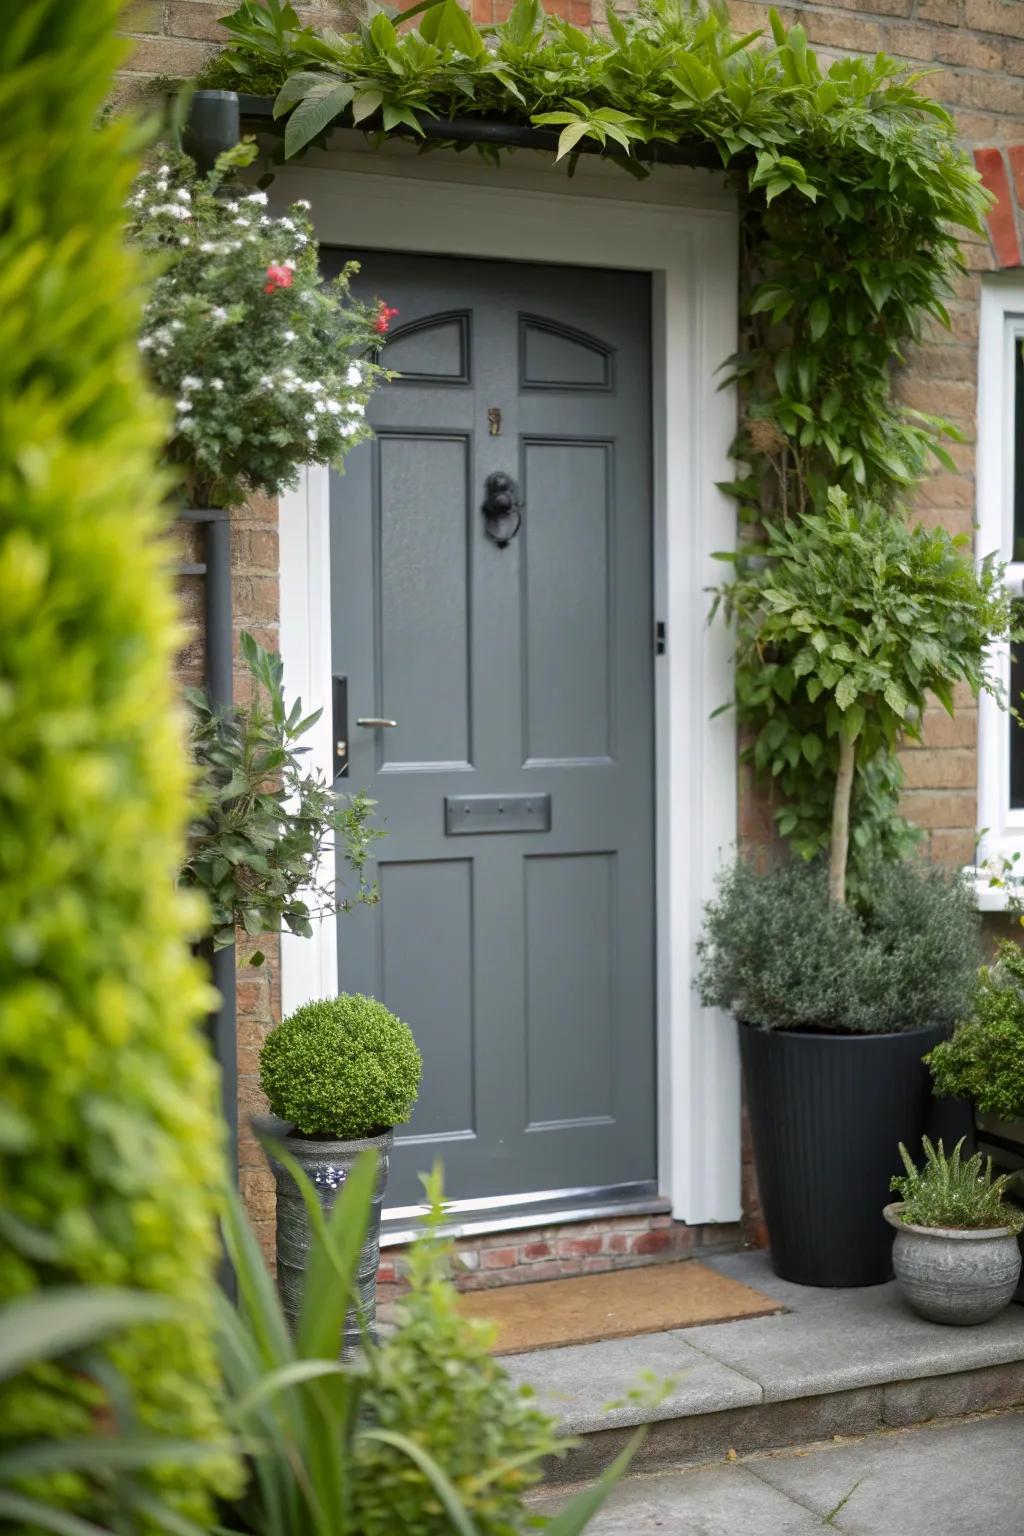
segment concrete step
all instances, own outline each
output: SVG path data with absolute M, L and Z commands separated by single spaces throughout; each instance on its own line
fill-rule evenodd
M 959 1329 L 929 1324 L 910 1312 L 894 1284 L 846 1291 L 798 1287 L 773 1276 L 766 1255 L 748 1252 L 705 1262 L 779 1300 L 787 1310 L 777 1316 L 693 1328 L 507 1357 L 505 1363 L 514 1379 L 533 1385 L 543 1405 L 580 1444 L 550 1469 L 549 1481 L 580 1482 L 593 1477 L 616 1456 L 638 1424 L 647 1422 L 650 1431 L 633 1468 L 638 1473 L 710 1463 L 739 1456 L 1024 1404 L 1024 1309 L 1014 1306 L 988 1325 Z M 661 1403 L 629 1396 L 647 1374 L 673 1383 Z
M 820 1536 L 836 1530 L 848 1536 L 964 1536 L 965 1532 L 996 1536 L 1021 1536 L 1024 1499 L 1024 1458 L 1020 1457 L 1024 1412 L 1010 1411 L 875 1433 L 863 1437 L 741 1457 L 727 1463 L 670 1470 L 623 1479 L 587 1529 L 587 1536 Z M 570 1494 L 559 1486 L 542 1490 L 533 1501 L 538 1513 L 555 1514 Z

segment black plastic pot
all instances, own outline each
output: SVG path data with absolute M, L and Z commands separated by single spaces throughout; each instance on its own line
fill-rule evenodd
M 897 1145 L 901 1140 L 915 1153 L 928 1124 L 932 1080 L 921 1059 L 943 1036 L 939 1029 L 880 1035 L 838 1035 L 793 1031 L 766 1031 L 740 1024 L 741 1055 L 762 1206 L 768 1227 L 773 1267 L 780 1277 L 799 1284 L 827 1287 L 878 1285 L 891 1277 L 893 1233 L 881 1213 L 890 1199 L 891 1175 L 902 1171 Z

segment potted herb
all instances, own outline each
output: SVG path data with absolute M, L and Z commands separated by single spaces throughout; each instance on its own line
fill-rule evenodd
M 775 1269 L 782 1277 L 805 1285 L 846 1286 L 880 1283 L 891 1275 L 891 1236 L 879 1212 L 898 1166 L 894 1150 L 898 1139 L 918 1143 L 928 1124 L 929 1080 L 922 1058 L 969 1008 L 979 953 L 978 920 L 967 881 L 938 867 L 912 862 L 876 865 L 847 904 L 828 901 L 828 873 L 822 864 L 788 862 L 763 873 L 741 859 L 725 872 L 707 914 L 699 955 L 699 986 L 703 1002 L 729 1010 L 739 1022 L 745 1088 L 760 1189 Z
M 291 1160 L 307 1174 L 324 1209 L 329 1210 L 363 1151 L 372 1150 L 378 1158 L 378 1178 L 358 1269 L 359 1311 L 366 1326 L 374 1324 L 380 1214 L 395 1126 L 408 1120 L 417 1097 L 421 1074 L 421 1057 L 409 1027 L 375 999 L 357 994 L 307 1003 L 285 1018 L 268 1036 L 260 1052 L 260 1082 L 277 1123 L 272 1129 Z M 310 1218 L 293 1177 L 280 1160 L 272 1157 L 277 1186 L 277 1277 L 286 1313 L 293 1324 L 297 1319 L 311 1237 Z M 346 1323 L 346 1342 L 358 1341 L 361 1317 L 353 1312 Z
M 899 1150 L 907 1173 L 894 1176 L 891 1186 L 903 1199 L 886 1207 L 883 1215 L 896 1232 L 893 1253 L 894 1267 L 901 1289 L 915 1311 L 931 1321 L 959 1325 L 980 1324 L 996 1316 L 1011 1300 L 1020 1275 L 1021 1257 L 1016 1237 L 1024 1225 L 1024 1213 L 1004 1200 L 1011 1174 L 994 1177 L 990 1158 L 984 1165 L 981 1152 L 963 1160 L 961 1141 L 947 1159 L 941 1140 L 936 1147 L 924 1137 L 925 1165 L 919 1170 L 901 1142 Z

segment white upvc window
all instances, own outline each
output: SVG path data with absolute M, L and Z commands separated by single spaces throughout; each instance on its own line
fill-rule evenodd
M 980 324 L 977 468 L 977 551 L 979 558 L 994 552 L 1006 563 L 1005 583 L 1016 596 L 1024 596 L 1024 277 L 1016 274 L 1010 279 L 994 280 L 983 285 Z M 987 695 L 980 700 L 978 801 L 979 861 L 993 868 L 1017 854 L 1016 873 L 1024 877 L 1024 730 Z M 1000 644 L 993 648 L 995 666 L 1009 698 L 1020 708 L 1024 685 L 1024 644 Z M 1005 902 L 1005 893 L 991 887 L 983 872 L 978 879 L 979 906 L 998 910 Z

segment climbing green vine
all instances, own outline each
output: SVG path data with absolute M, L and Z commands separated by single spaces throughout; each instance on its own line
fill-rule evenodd
M 479 117 L 557 133 L 556 155 L 572 171 L 581 152 L 597 150 L 638 174 L 647 174 L 664 150 L 725 169 L 740 194 L 744 251 L 740 347 L 722 376 L 740 384 L 744 419 L 734 450 L 739 474 L 727 488 L 750 527 L 825 509 L 830 488 L 900 518 L 907 495 L 934 461 L 953 468 L 942 439 L 957 436 L 949 423 L 905 407 L 894 392 L 893 375 L 928 320 L 948 325 L 945 303 L 962 268 L 957 231 L 980 232 L 988 197 L 956 138 L 950 115 L 918 89 L 922 78 L 884 55 L 819 64 L 800 25 L 785 29 L 773 9 L 764 32 L 734 36 L 723 5 L 696 0 L 644 0 L 627 15 L 608 11 L 607 27 L 585 32 L 544 11 L 539 0 L 517 0 L 506 22 L 478 29 L 455 0 L 428 0 L 401 15 L 376 7 L 351 34 L 315 34 L 280 0 L 246 0 L 226 23 L 228 42 L 199 83 L 274 93 L 286 158 L 324 140 L 333 125 L 418 137 L 453 118 Z M 818 734 L 826 748 L 813 760 L 771 750 L 789 701 L 769 680 L 786 672 L 755 646 L 738 657 L 737 705 L 755 767 L 780 786 L 779 829 L 807 856 L 827 845 L 839 744 L 820 701 L 801 701 L 800 737 Z M 904 852 L 912 833 L 896 814 L 901 778 L 893 742 L 882 741 L 859 755 L 852 807 L 855 850 Z

